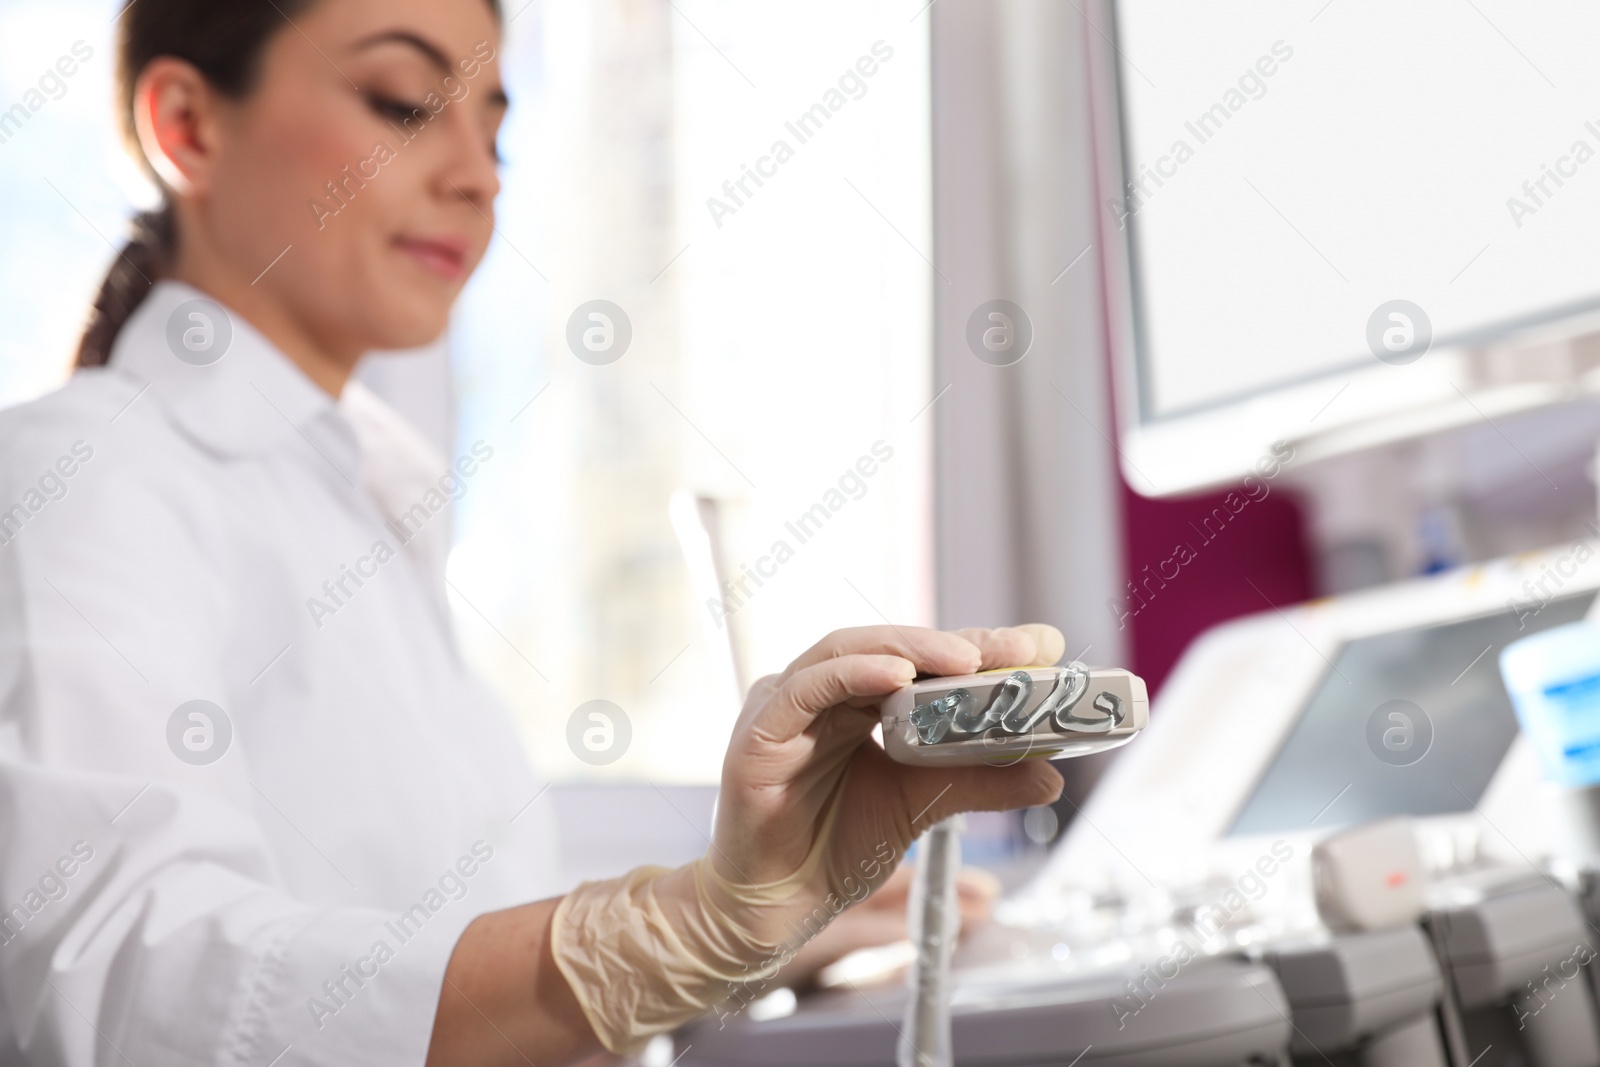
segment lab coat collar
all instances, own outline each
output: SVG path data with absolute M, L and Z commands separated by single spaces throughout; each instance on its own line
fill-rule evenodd
M 227 310 L 209 295 L 178 281 L 164 280 L 156 284 L 119 333 L 110 357 L 110 368 L 144 383 L 152 399 L 178 428 L 207 450 L 224 457 L 260 455 L 281 447 L 299 437 L 325 459 L 350 485 L 359 484 L 360 451 L 355 434 L 333 398 L 323 391 L 242 316 Z M 190 320 L 181 307 L 194 299 L 207 301 L 224 312 L 232 336 L 223 355 L 214 362 L 198 366 L 177 357 L 168 336 L 180 337 Z

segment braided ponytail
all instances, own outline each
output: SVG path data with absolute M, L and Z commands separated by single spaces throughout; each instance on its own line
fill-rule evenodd
M 78 368 L 102 366 L 108 363 L 112 347 L 120 330 L 169 267 L 176 247 L 175 221 L 171 205 L 165 205 L 157 211 L 141 213 L 133 219 L 131 237 L 111 266 L 92 304 L 89 320 L 78 346 L 75 364 Z

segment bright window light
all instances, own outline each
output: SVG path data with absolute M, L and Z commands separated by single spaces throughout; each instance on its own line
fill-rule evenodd
M 470 653 L 523 715 L 533 755 L 546 775 L 714 781 L 738 705 L 736 682 L 776 671 L 831 629 L 849 625 L 931 622 L 930 381 L 931 254 L 926 20 L 902 3 L 827 2 L 796 6 L 685 0 L 618 22 L 603 3 L 536 6 L 514 23 L 507 45 L 515 116 L 507 132 L 501 239 L 468 293 L 451 343 L 465 402 L 462 441 L 493 440 L 506 457 L 496 490 L 464 498 L 451 570 L 460 630 Z M 624 757 L 597 767 L 575 759 L 564 740 L 573 709 L 600 698 L 626 713 L 633 737 Z M 571 312 L 596 299 L 620 306 L 632 329 L 628 350 L 609 364 L 580 360 L 567 340 Z M 711 586 L 713 564 L 727 584 Z

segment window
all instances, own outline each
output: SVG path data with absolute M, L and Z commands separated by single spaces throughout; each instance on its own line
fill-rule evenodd
M 931 294 L 926 21 L 903 3 L 734 4 L 728 0 L 681 0 L 672 5 L 538 4 L 511 23 L 508 78 L 516 109 L 503 141 L 507 162 L 500 241 L 464 301 L 451 345 L 463 396 L 462 442 L 503 437 L 508 461 L 493 490 L 463 498 L 450 571 L 463 641 L 527 720 L 534 759 L 552 777 L 592 773 L 657 780 L 714 780 L 738 703 L 728 645 L 733 634 L 743 678 L 775 671 L 829 630 L 844 625 L 932 621 L 929 435 Z M 617 704 L 631 722 L 631 748 L 616 763 L 590 770 L 564 744 L 569 715 L 592 698 Z M 622 307 L 633 332 L 626 352 L 605 366 L 580 361 L 566 342 L 569 315 L 592 299 Z M 710 584 L 707 519 L 729 589 Z

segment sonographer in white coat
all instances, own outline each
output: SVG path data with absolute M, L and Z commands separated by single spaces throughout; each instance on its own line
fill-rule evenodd
M 119 333 L 108 372 L 82 372 L 63 390 L 2 420 L 3 499 L 16 502 L 0 554 L 0 685 L 5 695 L 5 763 L 0 779 L 7 830 L 0 954 L 14 1024 L 62 1014 L 57 1035 L 11 1034 L 42 1061 L 97 1062 L 110 1052 L 88 1024 L 128 1009 L 116 990 L 186 990 L 165 1062 L 206 1062 L 226 1035 L 246 1062 L 267 1063 L 295 1034 L 269 1049 L 249 1016 L 280 1006 L 338 1060 L 385 1062 L 415 1042 L 421 1014 L 375 1030 L 369 1024 L 437 978 L 460 931 L 477 912 L 550 893 L 549 812 L 506 719 L 469 677 L 451 641 L 430 527 L 406 542 L 389 523 L 422 499 L 443 471 L 390 465 L 388 484 L 374 484 L 373 449 L 404 456 L 405 426 L 354 384 L 335 403 L 236 315 L 226 356 L 210 367 L 175 360 L 165 338 L 168 321 L 203 294 L 174 281 L 160 283 Z M 228 979 L 242 966 L 264 972 L 256 1004 L 206 1001 L 240 994 Z M 46 977 L 32 1012 L 10 999 Z M 415 934 L 391 920 L 420 902 Z M 393 959 L 361 965 L 385 941 Z M 325 617 L 307 601 L 339 605 Z
M 825 947 L 792 943 L 799 921 L 880 888 L 917 832 L 956 811 L 1018 807 L 1052 800 L 1061 781 L 1043 762 L 944 770 L 893 764 L 870 739 L 876 701 L 916 676 L 1055 661 L 1063 642 L 1049 626 L 949 633 L 887 626 L 836 632 L 753 689 L 728 747 L 712 850 L 679 870 L 643 869 L 554 898 L 551 813 L 506 716 L 467 673 L 452 637 L 444 586 L 442 497 L 495 461 L 489 445 L 443 464 L 390 409 L 347 379 L 363 352 L 420 345 L 435 337 L 493 234 L 496 132 L 506 106 L 497 63 L 501 13 L 485 0 L 139 0 L 119 16 L 122 117 L 167 200 L 114 260 L 65 388 L 0 415 L 0 1064 L 555 1064 L 637 1047 L 725 997 L 730 982 Z M 328 183 L 374 155 L 388 149 L 334 217 L 308 209 Z

